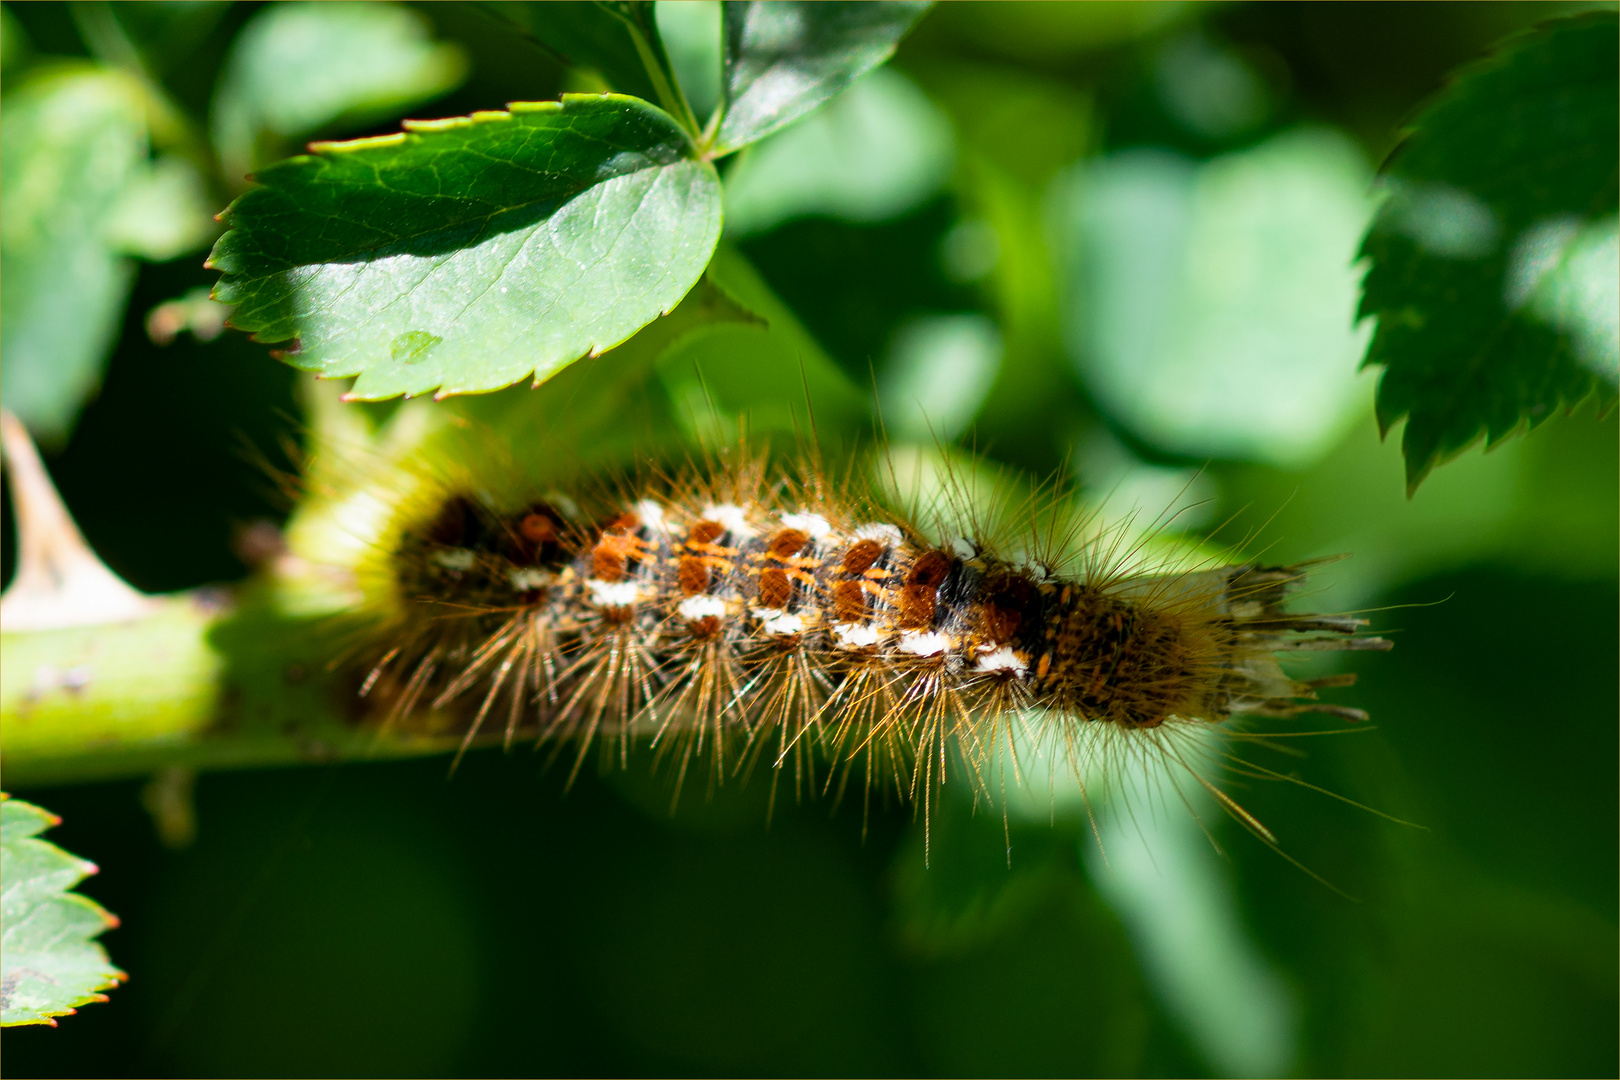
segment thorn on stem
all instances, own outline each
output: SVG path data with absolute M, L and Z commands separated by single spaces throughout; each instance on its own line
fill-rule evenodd
M 0 623 L 7 632 L 52 629 L 129 620 L 147 615 L 156 601 L 132 588 L 104 565 L 87 544 L 57 492 L 24 426 L 8 411 L 0 410 L 0 436 L 10 481 L 18 540 L 17 574 L 0 599 Z

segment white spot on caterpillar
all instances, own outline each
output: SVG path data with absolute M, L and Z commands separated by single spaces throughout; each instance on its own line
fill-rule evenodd
M 786 527 L 801 531 L 809 535 L 812 540 L 819 540 L 828 534 L 831 530 L 831 526 L 827 519 L 818 514 L 810 513 L 786 513 L 781 516 L 781 521 Z
M 892 524 L 882 523 L 865 523 L 856 527 L 853 534 L 857 540 L 874 540 L 882 543 L 887 547 L 893 547 L 898 545 L 902 542 L 903 536 L 901 530 Z
M 476 560 L 476 554 L 473 550 L 459 548 L 435 552 L 431 558 L 434 563 L 446 569 L 458 571 L 464 571 L 471 568 Z
M 980 656 L 975 663 L 975 670 L 985 673 L 997 673 L 1010 671 L 1019 676 L 1024 675 L 1028 669 L 1027 663 L 1016 655 L 1011 648 L 1004 646 Z
M 944 653 L 951 647 L 952 641 L 948 635 L 931 632 L 908 631 L 901 634 L 896 649 L 900 652 L 921 657 L 935 656 Z
M 840 624 L 833 627 L 833 633 L 839 647 L 849 649 L 862 649 L 876 645 L 882 636 L 879 630 L 868 624 Z
M 703 511 L 703 518 L 717 522 L 722 525 L 734 536 L 744 538 L 753 535 L 753 529 L 749 526 L 745 510 L 735 503 L 709 504 Z
M 767 634 L 775 636 L 798 636 L 804 632 L 804 619 L 798 614 L 787 614 L 772 611 L 762 622 L 762 630 Z M 756 614 L 766 614 L 762 612 Z
M 508 576 L 512 586 L 515 590 L 522 591 L 543 588 L 550 585 L 555 579 L 555 575 L 548 571 L 530 568 L 515 568 L 510 571 Z
M 713 617 L 724 617 L 728 612 L 724 601 L 716 597 L 700 595 L 687 598 L 678 605 L 676 611 L 681 618 L 692 621 Z
M 664 508 L 653 500 L 647 499 L 636 502 L 631 509 L 638 519 L 642 527 L 654 532 L 668 533 L 671 527 L 667 521 Z
M 584 583 L 591 594 L 591 602 L 600 608 L 632 607 L 639 598 L 639 590 L 635 582 L 606 582 L 596 579 L 589 579 Z
M 972 559 L 978 555 L 978 548 L 973 542 L 964 537 L 956 537 L 951 540 L 948 545 L 949 550 L 958 557 L 964 559 Z

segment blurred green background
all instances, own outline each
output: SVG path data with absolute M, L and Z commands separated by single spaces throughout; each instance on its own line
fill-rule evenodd
M 1177 524 L 1257 537 L 1269 560 L 1355 553 L 1319 573 L 1313 607 L 1369 609 L 1396 651 L 1353 661 L 1375 727 L 1266 764 L 1426 828 L 1408 828 L 1292 784 L 1243 782 L 1237 794 L 1331 890 L 1211 814 L 1221 857 L 1183 815 L 1121 829 L 1105 866 L 1072 806 L 1014 813 L 1010 870 L 999 816 L 949 796 L 937 812 L 926 870 L 921 826 L 909 809 L 842 807 L 782 799 L 765 827 L 766 784 L 687 799 L 671 818 L 663 785 L 640 770 L 564 782 L 531 752 L 473 754 L 449 780 L 443 760 L 201 776 L 194 845 L 160 845 L 135 782 L 25 792 L 66 820 L 50 838 L 102 867 L 83 889 L 124 920 L 103 942 L 132 981 L 54 1029 L 12 1029 L 4 1040 L 8 1075 L 1609 1075 L 1620 1069 L 1617 987 L 1617 521 L 1617 422 L 1577 410 L 1491 452 L 1468 451 L 1406 499 L 1397 445 L 1378 441 L 1357 325 L 1355 252 L 1378 196 L 1374 172 L 1412 113 L 1455 69 L 1510 33 L 1573 7 L 1518 3 L 1302 4 L 954 3 L 932 10 L 887 67 L 726 167 L 727 240 L 810 335 L 775 320 L 777 375 L 750 373 L 748 336 L 661 364 L 661 394 L 688 402 L 695 360 L 719 408 L 782 417 L 802 393 L 798 363 L 856 404 L 822 414 L 834 432 L 870 430 L 861 397 L 875 398 L 894 448 L 958 439 L 997 465 L 1070 480 L 1115 512 L 1183 507 Z M 354 44 L 295 4 L 7 5 L 6 97 L 65 56 L 142 67 L 184 119 L 146 118 L 157 159 L 187 162 L 192 202 L 222 208 L 245 168 L 293 152 L 304 138 L 389 132 L 402 116 L 451 115 L 587 86 L 469 4 L 330 6 L 356 23 Z M 105 311 L 111 359 L 81 414 L 71 393 L 44 445 L 52 474 L 96 551 L 137 587 L 159 592 L 241 579 L 243 530 L 289 512 L 257 461 L 300 437 L 295 374 L 236 333 L 208 339 L 207 305 L 165 309 L 190 330 L 155 345 L 148 314 L 213 282 L 201 265 L 208 224 L 102 254 L 116 287 L 76 301 Z M 701 88 L 713 5 L 660 4 L 675 63 Z M 277 97 L 278 79 L 310 90 L 294 102 Z

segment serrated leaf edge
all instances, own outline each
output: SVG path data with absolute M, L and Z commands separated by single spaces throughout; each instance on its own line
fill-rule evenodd
M 1440 87 L 1415 106 L 1398 128 L 1396 141 L 1376 170 L 1383 177 L 1423 131 L 1419 121 L 1460 88 L 1464 88 L 1476 77 L 1503 68 L 1525 47 L 1562 26 L 1618 20 L 1615 11 L 1599 10 L 1549 18 L 1510 34 L 1489 46 L 1484 53 L 1448 72 Z M 1589 400 L 1595 400 L 1597 419 L 1604 419 L 1620 401 L 1620 397 L 1594 374 L 1585 393 L 1571 400 L 1560 395 L 1556 407 L 1538 417 L 1522 413 L 1517 424 L 1493 438 L 1483 422 L 1469 439 L 1454 449 L 1432 451 L 1422 466 L 1414 468 L 1403 432 L 1402 453 L 1408 499 L 1413 498 L 1418 487 L 1438 467 L 1457 458 L 1484 440 L 1486 453 L 1516 436 L 1527 434 L 1560 410 L 1566 417 L 1575 413 Z M 1381 399 L 1381 373 L 1379 392 L 1375 393 L 1375 418 L 1382 442 L 1396 425 L 1411 415 L 1410 407 L 1388 412 Z M 1357 261 L 1366 260 L 1371 274 L 1372 255 L 1367 249 L 1383 218 L 1382 210 L 1369 226 L 1357 254 Z M 1387 312 L 1369 308 L 1364 290 L 1357 305 L 1356 322 L 1369 318 L 1376 320 Z M 1388 362 L 1371 357 L 1373 341 L 1369 341 L 1368 351 L 1357 371 L 1377 367 L 1388 373 Z
M 688 161 L 699 162 L 714 171 L 713 163 L 701 154 L 690 132 L 658 105 L 636 96 L 613 92 L 565 93 L 557 101 L 511 101 L 504 110 L 477 110 L 466 115 L 428 120 L 402 120 L 399 132 L 347 140 L 314 141 L 307 145 L 307 153 L 275 162 L 265 170 L 307 164 L 315 159 L 404 144 L 411 139 L 470 128 L 481 124 L 510 122 L 515 116 L 565 112 L 571 105 L 602 102 L 620 102 L 661 113 L 669 119 L 672 128 L 682 133 Z M 220 271 L 221 277 L 209 291 L 210 299 L 226 304 L 217 294 L 223 286 L 231 285 L 239 275 L 219 269 L 214 257 L 236 228 L 229 220 L 240 202 L 251 192 L 242 193 L 214 218 L 227 225 L 227 231 L 218 238 L 203 267 Z M 583 359 L 598 356 L 620 346 L 645 328 L 645 324 L 617 342 L 593 344 L 577 358 L 554 367 L 543 379 L 533 372 L 506 385 L 515 385 L 532 377 L 535 388 L 564 368 Z M 265 338 L 257 331 L 247 331 L 250 341 L 261 344 L 286 344 L 270 351 L 273 358 L 286 361 L 300 351 L 299 339 Z M 404 394 L 404 399 L 431 393 L 435 401 L 468 393 L 491 392 L 505 387 L 496 387 L 485 390 L 426 391 L 421 395 Z M 381 398 L 360 397 L 350 392 L 341 396 L 344 401 L 387 400 L 398 395 Z M 684 295 L 659 312 L 659 317 L 666 316 L 684 299 Z M 227 316 L 223 325 L 238 331 L 246 330 Z M 268 184 L 256 173 L 248 178 L 262 187 Z
M 74 882 L 51 894 L 94 913 L 103 923 L 103 932 L 121 926 L 121 920 L 92 899 L 70 890 L 87 876 L 100 873 L 97 865 L 39 837 L 40 833 L 61 823 L 61 817 L 35 804 L 15 799 L 10 793 L 0 792 L 0 802 L 37 813 L 45 823 L 40 829 L 13 838 L 13 843 L 39 845 L 72 862 L 80 873 Z M 109 971 L 105 979 L 83 995 L 75 999 L 72 1005 L 52 1010 L 43 1010 L 36 1016 L 28 1019 L 0 1021 L 0 1027 L 43 1026 L 58 1027 L 56 1018 L 76 1014 L 77 1007 L 93 1003 L 107 1002 L 110 998 L 102 991 L 114 988 L 129 979 L 128 973 L 112 965 L 104 947 L 92 936 L 84 938 L 85 943 L 99 950 L 106 960 Z

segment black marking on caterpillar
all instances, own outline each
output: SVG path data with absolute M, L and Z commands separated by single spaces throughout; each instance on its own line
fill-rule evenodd
M 463 750 L 493 722 L 509 744 L 521 733 L 560 748 L 574 742 L 574 774 L 597 743 L 623 761 L 638 738 L 674 767 L 676 794 L 693 762 L 706 761 L 711 784 L 766 764 L 777 780 L 791 766 L 796 788 L 844 790 L 850 778 L 927 806 L 952 761 L 961 761 L 981 791 L 1004 750 L 1017 768 L 1015 738 L 1021 727 L 1072 751 L 1081 731 L 1107 727 L 1177 760 L 1236 818 L 1271 844 L 1271 834 L 1180 755 L 1172 735 L 1240 718 L 1325 713 L 1355 722 L 1364 712 L 1316 701 L 1316 689 L 1349 684 L 1351 676 L 1296 683 L 1282 672 L 1275 654 L 1300 650 L 1383 650 L 1390 642 L 1361 634 L 1364 619 L 1285 612 L 1284 602 L 1307 568 L 1246 563 L 1142 576 L 1099 540 L 1067 562 L 1023 563 L 999 557 L 988 541 L 938 543 L 868 499 L 828 491 L 815 469 L 769 478 L 764 458 L 745 456 L 735 468 L 700 467 L 602 499 L 597 513 L 580 512 L 573 497 L 555 495 L 504 505 L 466 490 L 448 490 L 404 516 L 388 559 L 388 615 L 375 649 L 361 657 L 367 694 L 388 726 L 450 720 L 464 731 Z

